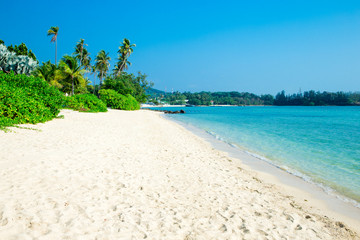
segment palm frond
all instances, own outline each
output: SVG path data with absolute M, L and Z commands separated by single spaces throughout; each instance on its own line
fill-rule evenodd
M 51 41 L 52 42 L 56 41 L 56 39 L 58 35 L 59 28 L 57 25 L 56 27 L 52 26 L 47 32 L 47 36 L 52 36 Z

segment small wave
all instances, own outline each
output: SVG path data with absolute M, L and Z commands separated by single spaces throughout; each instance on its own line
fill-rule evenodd
M 197 129 L 204 131 L 216 139 L 227 144 L 232 147 L 244 153 L 256 158 L 292 175 L 297 177 L 310 184 L 312 184 L 318 187 L 326 193 L 331 196 L 335 197 L 344 202 L 349 203 L 355 207 L 360 208 L 360 202 L 350 198 L 344 196 L 339 193 L 334 189 L 324 184 L 315 181 L 309 176 L 300 172 L 290 168 L 287 166 L 281 166 L 276 164 L 272 161 L 264 156 L 250 151 L 243 147 L 227 140 L 222 137 L 214 132 L 210 130 L 203 129 L 194 125 L 189 122 L 181 121 L 174 118 L 170 116 L 163 116 L 168 117 L 172 120 L 184 126 Z
M 218 140 L 222 141 L 230 146 L 239 150 L 255 158 L 265 162 L 292 175 L 302 179 L 303 180 L 311 184 L 315 185 L 321 189 L 327 194 L 337 198 L 344 202 L 349 203 L 358 208 L 360 208 L 360 203 L 355 200 L 351 199 L 340 194 L 334 189 L 322 183 L 320 183 L 315 181 L 309 176 L 300 172 L 290 168 L 287 166 L 281 166 L 274 163 L 274 162 L 267 158 L 263 156 L 256 153 L 250 151 L 234 143 L 228 141 L 214 132 L 207 130 L 206 131 L 206 132 Z

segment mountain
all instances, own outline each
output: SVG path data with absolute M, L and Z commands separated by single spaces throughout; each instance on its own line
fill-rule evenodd
M 157 89 L 151 88 L 150 88 L 146 90 L 146 94 L 150 96 L 150 98 L 160 97 L 161 96 L 165 96 L 166 93 L 163 91 Z

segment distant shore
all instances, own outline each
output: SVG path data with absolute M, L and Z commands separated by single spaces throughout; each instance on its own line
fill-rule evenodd
M 159 105 L 141 104 L 141 108 L 151 108 L 162 107 L 160 108 L 167 107 L 200 107 L 230 107 L 247 106 L 266 106 L 264 105 L 173 105 L 165 104 Z
M 265 105 L 169 105 L 167 104 L 159 105 L 141 104 L 141 108 L 156 108 L 175 107 L 208 107 L 236 107 L 253 106 L 267 106 Z
M 63 109 L 64 119 L 57 119 L 43 124 L 23 126 L 33 129 L 12 128 L 13 132 L 7 133 L 0 132 L 0 173 L 2 177 L 0 189 L 3 193 L 0 198 L 0 239 L 21 238 L 76 239 L 80 237 L 88 239 L 102 238 L 115 239 L 141 238 L 156 239 L 261 239 L 265 238 L 310 239 L 359 239 L 359 226 L 345 218 L 338 218 L 326 209 L 317 209 L 317 203 L 307 195 L 303 196 L 307 201 L 301 200 L 285 187 L 271 182 L 266 174 L 256 172 L 227 153 L 215 149 L 209 143 L 177 124 L 162 118 L 160 113 L 142 110 L 133 112 L 112 110 L 106 113 L 81 113 Z
M 298 106 L 288 105 L 284 106 L 270 105 L 189 105 L 167 105 L 169 104 L 159 105 L 141 104 L 141 108 L 155 108 L 178 107 L 265 107 L 263 106 L 270 107 L 360 107 L 360 105 L 347 106 L 331 105 L 313 106 Z

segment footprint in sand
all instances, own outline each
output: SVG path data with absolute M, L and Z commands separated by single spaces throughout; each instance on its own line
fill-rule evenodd
M 0 226 L 4 226 L 8 224 L 8 219 L 3 217 L 4 213 L 2 209 L 4 208 L 2 207 L 1 206 L 0 215 Z

